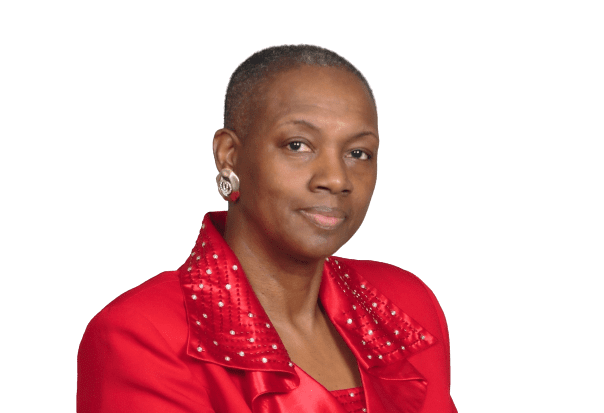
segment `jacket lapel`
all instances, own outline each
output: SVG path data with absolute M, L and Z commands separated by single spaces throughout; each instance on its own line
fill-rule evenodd
M 336 258 L 330 257 L 325 264 L 320 294 L 320 298 L 333 324 L 357 358 L 365 392 L 369 413 L 393 412 L 404 413 L 415 413 L 420 411 L 425 399 L 427 388 L 426 380 L 407 359 L 435 344 L 437 339 L 372 286 L 359 274 Z
M 238 381 L 247 403 L 255 411 L 268 411 L 262 407 L 275 395 L 288 393 L 297 388 L 300 381 L 287 352 L 264 310 L 254 294 L 238 260 L 221 235 L 226 219 L 226 213 L 214 213 L 205 215 L 197 242 L 186 263 L 178 270 L 189 325 L 187 354 L 194 358 L 239 372 L 233 376 L 233 380 Z

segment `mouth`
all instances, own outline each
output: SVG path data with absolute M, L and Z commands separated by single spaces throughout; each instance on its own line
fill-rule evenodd
M 346 215 L 343 211 L 335 208 L 325 207 L 313 207 L 300 210 L 301 214 L 307 218 L 311 222 L 320 228 L 328 230 L 333 230 L 339 227 L 344 222 Z

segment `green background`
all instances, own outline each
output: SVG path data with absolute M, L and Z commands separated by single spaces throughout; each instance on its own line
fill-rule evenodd
M 164 1 L 28 1 L 2 3 L 0 10 L 2 242 L 2 411 L 75 411 L 76 351 L 87 321 L 117 295 L 163 270 L 178 268 L 192 247 L 204 212 L 226 208 L 216 192 L 210 138 L 221 125 L 223 97 L 228 78 L 239 62 L 259 48 L 282 43 L 314 43 L 334 49 L 357 65 L 370 80 L 378 100 L 381 143 L 378 185 L 367 219 L 355 238 L 340 251 L 340 256 L 389 262 L 416 273 L 434 290 L 447 315 L 451 337 L 453 396 L 460 412 L 569 411 L 598 410 L 602 382 L 601 329 L 602 252 L 603 14 L 599 2 L 519 1 L 327 2 L 236 2 Z

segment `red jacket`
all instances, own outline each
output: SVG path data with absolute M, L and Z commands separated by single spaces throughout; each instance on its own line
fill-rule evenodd
M 139 412 L 320 412 L 346 412 L 341 404 L 321 385 L 292 363 L 278 335 L 254 294 L 236 258 L 222 237 L 226 213 L 206 214 L 197 243 L 186 263 L 177 271 L 162 273 L 120 296 L 106 307 L 89 323 L 79 348 L 77 409 L 79 413 Z M 413 274 L 387 264 L 331 257 L 326 260 L 320 292 L 320 299 L 330 319 L 356 357 L 361 375 L 368 412 L 447 413 L 456 411 L 450 396 L 449 342 L 445 318 L 433 293 Z

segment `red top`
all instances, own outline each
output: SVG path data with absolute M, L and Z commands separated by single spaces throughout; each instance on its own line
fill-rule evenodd
M 120 296 L 106 307 L 89 323 L 81 343 L 78 358 L 77 412 L 119 412 L 285 412 L 298 411 L 347 413 L 336 397 L 292 363 L 278 335 L 256 297 L 237 259 L 222 237 L 227 213 L 212 213 L 205 216 L 198 240 L 186 263 L 176 271 L 163 273 Z M 387 264 L 330 257 L 325 263 L 319 297 L 329 318 L 357 359 L 368 412 L 441 413 L 456 412 L 449 394 L 449 342 L 444 316 L 432 292 L 414 275 Z

